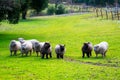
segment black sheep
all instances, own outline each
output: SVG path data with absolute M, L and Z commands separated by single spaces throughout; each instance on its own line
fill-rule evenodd
M 89 42 L 87 42 L 83 44 L 82 51 L 83 56 L 82 57 L 84 58 L 86 52 L 87 57 L 90 58 L 88 57 L 92 56 L 92 52 L 91 54 L 92 50 L 92 44 Z
M 50 43 L 46 42 L 45 42 L 41 49 L 42 58 L 44 58 L 45 54 L 47 59 L 48 59 L 48 55 L 49 55 L 51 59 L 52 57 L 52 52 Z

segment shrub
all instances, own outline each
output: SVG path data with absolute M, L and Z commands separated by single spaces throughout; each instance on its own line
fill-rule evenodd
M 65 6 L 63 4 L 59 4 L 56 9 L 55 13 L 58 14 L 63 14 L 67 11 L 65 11 Z
M 53 15 L 55 12 L 55 6 L 53 5 L 49 5 L 47 11 L 48 16 L 49 15 Z

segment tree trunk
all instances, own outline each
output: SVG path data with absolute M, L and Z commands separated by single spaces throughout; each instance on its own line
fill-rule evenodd
M 27 11 L 28 10 L 26 10 L 22 12 L 22 19 L 26 19 Z

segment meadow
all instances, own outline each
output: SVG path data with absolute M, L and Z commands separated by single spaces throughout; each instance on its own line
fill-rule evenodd
M 93 14 L 81 14 L 83 15 L 62 16 L 54 16 L 38 17 L 30 18 L 26 20 L 20 20 L 19 24 L 9 24 L 5 21 L 0 23 L 0 80 L 119 80 L 120 78 L 120 25 L 120 21 L 115 20 L 113 21 L 94 17 Z M 49 59 L 41 59 L 40 57 L 36 57 L 35 53 L 32 54 L 32 56 L 25 57 L 21 57 L 20 53 L 19 51 L 17 56 L 10 56 L 9 47 L 9 45 L 10 41 L 14 39 L 16 40 L 20 37 L 22 37 L 26 39 L 36 39 L 40 41 L 41 42 L 48 41 L 51 43 L 52 47 L 52 52 L 53 58 Z M 83 58 L 82 59 L 82 55 L 81 48 L 84 42 L 92 42 L 93 45 L 97 44 L 102 41 L 107 41 L 109 44 L 109 49 L 107 53 L 105 58 L 103 58 L 100 54 L 97 59 L 95 54 L 93 50 L 92 52 L 92 57 L 88 58 L 87 57 Z M 65 58 L 63 59 L 56 59 L 56 55 L 54 49 L 54 48 L 56 44 L 64 44 L 66 45 L 66 49 Z

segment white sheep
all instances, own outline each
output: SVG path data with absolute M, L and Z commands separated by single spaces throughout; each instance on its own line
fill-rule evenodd
M 106 53 L 108 49 L 108 43 L 106 42 L 102 42 L 94 46 L 94 50 L 96 54 L 96 57 L 98 57 L 98 54 L 102 54 L 102 57 L 105 57 L 106 55 Z
M 30 51 L 30 56 L 32 52 L 32 43 L 29 41 L 25 41 L 21 46 L 21 53 L 23 57 L 23 54 L 26 54 L 26 57 Z
M 21 43 L 19 41 L 13 40 L 10 42 L 9 48 L 10 50 L 10 54 L 12 57 L 12 53 L 13 51 L 15 56 L 16 55 L 18 50 L 22 49 L 21 48 Z
M 18 38 L 18 40 L 22 45 L 25 41 L 24 38 Z
M 57 46 L 56 44 L 55 51 L 58 59 L 59 58 L 63 58 L 64 57 L 65 49 L 65 45 L 62 45 L 58 44 Z
M 33 53 L 35 50 L 35 43 L 38 42 L 39 42 L 39 41 L 35 39 L 30 39 L 32 40 L 26 40 L 29 41 L 32 43 Z
M 18 39 L 22 45 L 25 41 L 30 41 L 32 44 L 33 51 L 35 51 L 35 42 L 39 42 L 39 41 L 35 39 L 25 40 L 23 39 L 25 38 L 18 38 Z
M 34 47 L 34 49 L 38 57 L 39 52 L 41 56 L 41 49 L 45 42 L 35 42 Z

